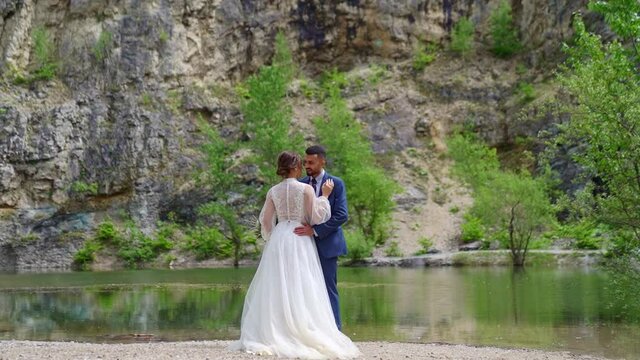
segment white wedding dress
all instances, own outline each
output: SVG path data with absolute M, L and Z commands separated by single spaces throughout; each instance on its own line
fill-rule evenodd
M 262 236 L 267 241 L 258 268 L 246 294 L 241 323 L 241 338 L 231 345 L 232 349 L 264 355 L 274 355 L 287 358 L 320 359 L 334 358 L 347 359 L 358 357 L 361 353 L 348 337 L 339 331 L 335 323 L 314 240 L 309 236 L 297 236 L 293 229 L 303 223 L 318 224 L 330 219 L 330 205 L 325 197 L 316 198 L 313 188 L 290 177 L 270 189 L 260 216 Z

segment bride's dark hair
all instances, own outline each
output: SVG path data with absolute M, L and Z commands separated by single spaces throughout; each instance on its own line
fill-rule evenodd
M 302 163 L 302 159 L 300 155 L 296 153 L 288 151 L 283 151 L 278 157 L 277 168 L 277 172 L 276 170 L 277 175 L 284 177 L 288 175 L 292 169 L 300 167 Z

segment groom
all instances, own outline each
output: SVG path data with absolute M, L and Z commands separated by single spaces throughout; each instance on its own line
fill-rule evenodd
M 329 175 L 324 169 L 326 161 L 326 152 L 323 147 L 315 145 L 306 149 L 305 154 L 304 165 L 308 176 L 299 181 L 312 185 L 317 196 L 320 196 L 322 185 L 328 179 L 332 179 L 334 183 L 334 188 L 328 199 L 331 207 L 331 218 L 326 222 L 315 226 L 306 225 L 295 228 L 294 232 L 301 236 L 314 236 L 331 305 L 337 327 L 341 330 L 341 323 L 339 303 L 339 296 L 337 288 L 337 260 L 339 256 L 347 253 L 346 243 L 341 226 L 347 221 L 348 217 L 346 194 L 344 183 L 340 178 Z

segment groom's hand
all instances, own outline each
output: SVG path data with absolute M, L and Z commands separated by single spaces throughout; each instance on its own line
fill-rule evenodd
M 314 234 L 313 228 L 309 225 L 305 224 L 302 226 L 297 227 L 294 229 L 294 233 L 299 236 L 313 236 Z

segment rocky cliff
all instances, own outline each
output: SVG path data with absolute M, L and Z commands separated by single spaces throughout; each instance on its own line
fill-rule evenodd
M 74 254 L 96 222 L 125 209 L 142 229 L 150 232 L 157 220 L 172 209 L 186 216 L 207 196 L 191 184 L 191 172 L 199 165 L 198 145 L 202 140 L 194 121 L 199 115 L 219 128 L 224 136 L 240 139 L 242 119 L 233 95 L 232 86 L 270 60 L 276 31 L 284 32 L 303 71 L 310 77 L 330 67 L 359 71 L 371 63 L 382 64 L 390 74 L 380 85 L 349 96 L 350 105 L 367 128 L 377 153 L 389 155 L 407 192 L 399 197 L 399 213 L 405 211 L 412 219 L 400 218 L 398 228 L 412 228 L 407 222 L 421 221 L 424 211 L 443 205 L 435 198 L 447 174 L 422 181 L 411 175 L 419 165 L 405 153 L 408 148 L 418 148 L 429 159 L 443 149 L 442 136 L 455 124 L 470 122 L 493 145 L 507 143 L 517 135 L 535 135 L 536 127 L 510 125 L 520 106 L 512 100 L 517 85 L 522 79 L 541 84 L 558 61 L 560 42 L 569 37 L 572 13 L 585 7 L 585 0 L 512 1 L 516 23 L 527 50 L 514 60 L 496 60 L 482 49 L 488 40 L 488 17 L 498 0 L 440 1 L 347 0 L 343 1 L 161 0 L 0 0 L 0 69 L 3 78 L 0 94 L 0 267 L 68 266 Z M 410 59 L 419 41 L 446 45 L 453 24 L 464 15 L 476 23 L 477 54 L 463 61 L 443 52 L 440 57 L 421 75 L 411 71 Z M 17 84 L 15 79 L 33 70 L 37 55 L 32 35 L 34 29 L 43 29 L 53 42 L 58 75 L 52 80 Z M 444 208 L 441 212 L 448 219 L 438 226 L 420 230 L 443 241 L 456 237 L 456 218 Z M 314 112 L 314 105 L 295 98 L 299 106 L 294 107 L 301 128 Z M 424 204 L 420 211 L 409 211 Z

